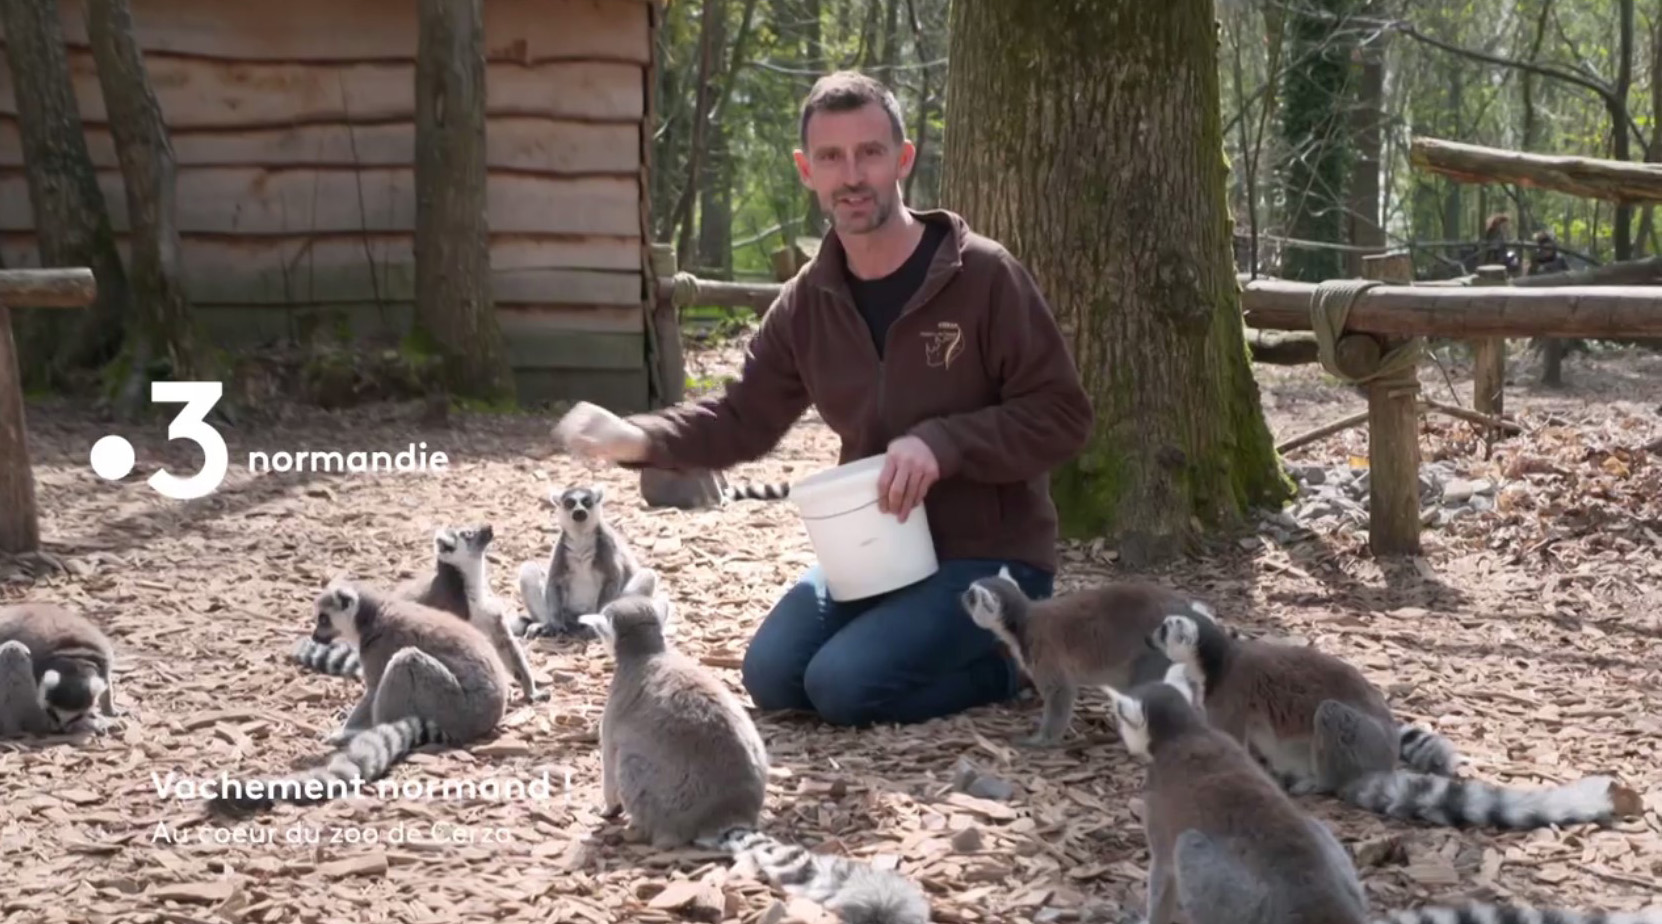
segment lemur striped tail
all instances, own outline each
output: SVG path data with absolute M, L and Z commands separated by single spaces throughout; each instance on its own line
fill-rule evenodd
M 723 490 L 728 501 L 750 500 L 780 500 L 788 498 L 790 489 L 789 482 L 736 485 L 729 485 Z
M 791 896 L 805 898 L 835 912 L 842 924 L 930 924 L 930 908 L 923 890 L 895 872 L 879 870 L 869 864 L 842 856 L 815 853 L 744 826 L 725 830 L 719 837 L 702 841 L 701 845 L 753 860 L 764 876 Z
M 363 784 L 380 778 L 415 749 L 429 743 L 442 743 L 443 736 L 437 724 L 427 719 L 414 716 L 375 725 L 357 734 L 331 755 L 326 764 L 275 780 L 235 782 L 210 802 L 208 808 L 211 813 L 230 815 L 269 810 L 279 801 L 299 805 L 316 804 L 349 795 L 359 795 Z
M 1407 723 L 1399 723 L 1397 728 L 1399 756 L 1405 765 L 1418 772 L 1434 775 L 1450 777 L 1454 776 L 1459 762 L 1457 750 L 1449 740 L 1427 729 Z
M 1483 826 L 1525 831 L 1555 825 L 1609 821 L 1616 813 L 1613 778 L 1601 776 L 1589 777 L 1567 785 L 1528 789 L 1507 787 L 1473 779 L 1460 779 L 1399 769 L 1386 773 L 1366 774 L 1341 788 L 1337 796 L 1353 805 L 1384 816 L 1458 828 Z
M 1662 924 L 1662 907 L 1636 912 L 1588 912 L 1483 904 L 1474 904 L 1460 907 L 1432 907 L 1391 913 L 1385 917 L 1375 919 L 1374 924 Z
M 349 645 L 338 642 L 330 644 L 319 643 L 307 635 L 297 641 L 291 652 L 291 659 L 310 671 L 340 677 L 362 677 L 362 669 L 358 653 Z

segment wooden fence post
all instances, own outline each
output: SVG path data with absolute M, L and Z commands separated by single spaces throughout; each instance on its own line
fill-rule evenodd
M 1474 408 L 1478 413 L 1497 418 L 1502 417 L 1504 405 L 1504 384 L 1506 365 L 1506 347 L 1504 337 L 1482 337 L 1472 341 L 1474 364 Z M 1472 286 L 1507 286 L 1509 279 L 1505 267 L 1497 265 L 1478 266 Z M 1492 442 L 1503 434 L 1493 428 L 1485 428 L 1485 439 Z
M 658 347 L 657 369 L 662 391 L 660 397 L 664 407 L 680 404 L 685 396 L 686 371 L 680 327 L 679 310 L 672 297 L 666 297 L 664 282 L 672 281 L 677 271 L 677 259 L 673 244 L 653 243 L 650 252 L 650 269 L 653 277 L 654 309 L 650 320 Z
M 1420 546 L 1418 411 L 1419 384 L 1416 366 L 1367 382 L 1369 438 L 1369 544 L 1374 556 L 1419 554 Z M 1413 280 L 1412 258 L 1405 252 L 1363 256 L 1363 277 L 1397 285 L 1410 285 Z M 1407 339 L 1378 337 L 1376 360 Z
M 19 554 L 38 552 L 40 541 L 36 492 L 28 446 L 20 363 L 14 339 L 8 303 L 35 308 L 85 307 L 96 298 L 96 282 L 90 268 L 55 268 L 49 269 L 0 270 L 0 553 Z
M 14 340 L 10 313 L 4 301 L 0 299 L 0 553 L 25 553 L 38 551 L 40 540 L 35 486 L 27 443 L 25 413 L 21 381 L 21 370 Z

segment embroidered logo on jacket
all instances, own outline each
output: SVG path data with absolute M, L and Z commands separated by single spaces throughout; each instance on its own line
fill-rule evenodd
M 951 363 L 963 352 L 963 333 L 958 323 L 942 321 L 938 323 L 935 331 L 921 334 L 925 341 L 926 362 L 929 367 L 950 368 Z

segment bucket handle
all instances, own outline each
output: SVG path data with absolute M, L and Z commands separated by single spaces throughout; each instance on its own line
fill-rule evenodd
M 805 521 L 819 521 L 844 516 L 875 505 L 878 503 L 878 499 L 873 500 L 845 510 L 834 513 L 811 517 L 807 516 L 799 516 Z

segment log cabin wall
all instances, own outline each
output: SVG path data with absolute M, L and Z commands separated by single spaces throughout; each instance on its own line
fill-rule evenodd
M 177 206 L 187 291 L 215 344 L 235 348 L 308 341 L 316 335 L 386 341 L 405 335 L 414 312 L 414 58 L 417 45 L 416 5 L 408 0 L 290 0 L 272 4 L 198 0 L 132 0 L 137 35 L 178 161 Z M 488 197 L 493 294 L 523 402 L 581 398 L 632 411 L 648 405 L 645 143 L 652 29 L 646 0 L 486 0 Z M 126 204 L 79 1 L 60 0 L 71 71 L 90 148 L 125 257 Z M 10 75 L 0 64 L 0 255 L 8 267 L 38 266 Z

